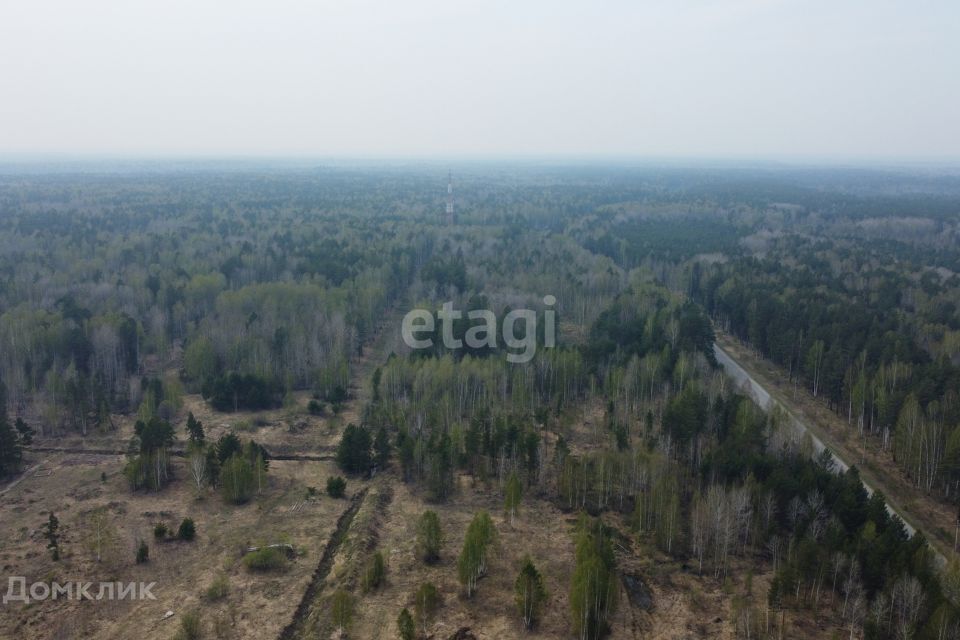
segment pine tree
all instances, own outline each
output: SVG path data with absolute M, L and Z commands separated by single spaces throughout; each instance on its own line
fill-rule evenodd
M 201 445 L 204 443 L 205 435 L 202 423 L 195 418 L 192 412 L 189 412 L 187 420 L 186 427 L 188 434 L 190 443 L 196 445 Z
M 338 465 L 345 471 L 349 473 L 365 473 L 369 471 L 372 465 L 371 448 L 371 439 L 368 430 L 361 426 L 359 427 L 353 424 L 349 424 L 344 431 L 336 453 Z
M 19 467 L 22 457 L 22 453 L 19 440 L 16 433 L 4 416 L 0 414 L 0 477 L 5 475 L 14 471 Z
M 398 633 L 401 639 L 402 640 L 414 640 L 416 635 L 415 623 L 408 609 L 404 608 L 400 613 L 397 620 Z
M 58 532 L 59 528 L 59 522 L 54 513 L 51 512 L 47 521 L 43 527 L 43 535 L 47 542 L 46 548 L 51 552 L 52 560 L 57 561 L 60 559 L 60 554 L 59 541 L 60 537 Z

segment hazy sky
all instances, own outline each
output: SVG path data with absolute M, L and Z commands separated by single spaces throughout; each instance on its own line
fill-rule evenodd
M 0 152 L 47 152 L 127 154 L 416 155 L 583 154 L 653 156 L 813 156 L 877 158 L 960 158 L 960 3 L 956 0 L 697 0 L 446 2 L 410 0 L 368 1 L 118 0 L 0 0 Z

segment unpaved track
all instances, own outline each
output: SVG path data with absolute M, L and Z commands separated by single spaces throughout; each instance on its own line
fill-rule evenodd
M 327 544 L 306 590 L 294 614 L 293 619 L 280 633 L 279 640 L 291 640 L 304 637 L 306 630 L 306 625 L 318 595 L 322 592 L 327 577 L 334 563 L 337 552 L 346 537 L 351 525 L 367 494 L 369 488 L 365 487 L 351 498 L 351 503 L 348 509 L 341 514 L 336 527 Z
M 728 374 L 736 381 L 737 385 L 748 389 L 750 395 L 764 410 L 769 411 L 775 406 L 779 406 L 789 418 L 792 427 L 799 433 L 809 435 L 817 452 L 828 449 L 837 467 L 842 471 L 847 470 L 851 465 L 843 454 L 843 448 L 835 445 L 828 436 L 811 424 L 799 419 L 786 401 L 772 396 L 769 390 L 762 385 L 729 353 L 715 343 L 714 353 L 718 361 Z M 910 536 L 914 535 L 918 529 L 917 522 L 907 511 L 892 501 L 890 496 L 895 494 L 887 486 L 883 479 L 865 469 L 857 467 L 863 483 L 869 495 L 876 490 L 881 491 L 886 499 L 888 513 L 899 516 Z M 946 554 L 950 552 L 943 547 L 943 543 L 926 531 L 922 531 L 934 552 L 938 562 L 942 565 L 946 564 Z

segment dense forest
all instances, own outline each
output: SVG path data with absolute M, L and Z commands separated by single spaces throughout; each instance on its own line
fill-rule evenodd
M 416 498 L 416 587 L 407 607 L 389 612 L 401 638 L 428 636 L 437 617 L 495 593 L 526 631 L 562 617 L 566 636 L 593 640 L 611 633 L 635 595 L 625 586 L 639 555 L 678 563 L 690 578 L 723 588 L 732 634 L 744 638 L 793 638 L 791 621 L 823 610 L 833 632 L 868 638 L 960 638 L 960 568 L 889 510 L 882 492 L 866 490 L 855 461 L 843 467 L 779 410 L 765 411 L 722 369 L 713 346 L 719 333 L 736 338 L 836 415 L 858 439 L 896 463 L 896 477 L 955 513 L 960 495 L 960 182 L 951 174 L 843 169 L 723 167 L 465 165 L 455 170 L 456 221 L 443 216 L 447 170 L 431 165 L 211 165 L 5 173 L 0 185 L 0 475 L 13 479 L 38 447 L 122 446 L 123 462 L 114 465 L 128 494 L 157 502 L 188 485 L 190 503 L 249 511 L 275 509 L 277 487 L 298 487 L 297 510 L 320 495 L 282 464 L 337 464 L 323 499 L 344 507 L 331 523 L 363 517 L 365 495 L 377 495 L 385 514 L 395 493 Z M 412 308 L 434 312 L 445 304 L 502 318 L 518 308 L 533 311 L 535 357 L 519 364 L 507 357 L 517 347 L 496 336 L 482 347 L 445 348 L 442 333 L 461 339 L 480 324 L 471 316 L 432 331 L 429 349 L 414 349 L 399 340 L 401 319 Z M 290 628 L 347 634 L 361 612 L 356 600 L 389 586 L 390 554 L 378 530 L 357 547 L 358 567 L 329 592 L 307 590 L 327 607 Z M 505 596 L 490 575 L 507 570 L 501 553 L 532 508 L 566 522 L 564 594 L 548 593 L 550 551 L 525 553 Z M 244 577 L 298 563 L 298 543 L 285 538 L 268 546 L 242 541 Z M 442 593 L 433 582 L 444 572 L 460 586 L 458 594 Z M 556 336 L 547 335 L 546 312 L 555 313 Z

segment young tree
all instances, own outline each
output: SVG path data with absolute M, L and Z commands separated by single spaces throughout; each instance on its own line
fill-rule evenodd
M 205 435 L 202 423 L 195 418 L 191 411 L 188 415 L 186 426 L 190 443 L 196 445 L 203 445 L 205 437 Z
M 515 471 L 510 473 L 505 490 L 505 498 L 504 507 L 510 521 L 512 527 L 518 512 L 522 494 L 522 486 L 520 480 Z
M 361 426 L 349 424 L 344 431 L 337 452 L 337 461 L 340 468 L 349 473 L 365 473 L 369 471 L 372 465 L 371 448 L 371 439 L 368 430 Z
M 515 602 L 524 624 L 527 629 L 533 628 L 538 620 L 542 606 L 547 598 L 547 594 L 542 577 L 534 565 L 530 557 L 526 555 L 515 584 Z
M 608 632 L 608 620 L 617 605 L 618 590 L 613 549 L 608 534 L 601 521 L 582 515 L 578 526 L 576 544 L 576 564 L 571 582 L 570 601 L 574 628 L 580 640 L 596 640 Z
M 408 609 L 404 608 L 400 613 L 397 620 L 398 635 L 400 636 L 401 640 L 414 640 L 416 635 L 415 623 Z
M 362 580 L 362 588 L 365 593 L 376 589 L 382 585 L 385 579 L 386 571 L 386 564 L 382 552 L 378 550 L 370 559 L 364 572 Z
M 92 551 L 98 563 L 102 561 L 104 554 L 110 547 L 114 540 L 114 529 L 110 520 L 108 508 L 105 506 L 93 510 L 86 515 L 87 543 L 88 548 Z
M 346 482 L 341 476 L 332 476 L 327 478 L 326 491 L 329 496 L 336 499 L 343 498 L 345 494 Z
M 420 585 L 415 594 L 415 610 L 422 630 L 425 636 L 430 623 L 434 614 L 441 604 L 442 600 L 439 592 L 435 586 L 431 583 L 427 582 Z
M 196 535 L 196 527 L 194 521 L 190 518 L 184 518 L 179 526 L 177 533 L 177 538 L 186 541 L 193 541 Z
M 59 534 L 59 522 L 54 513 L 51 512 L 47 521 L 43 527 L 43 535 L 47 542 L 46 548 L 50 551 L 52 560 L 57 561 L 60 559 Z
M 135 558 L 136 564 L 141 564 L 145 563 L 149 561 L 149 548 L 146 542 L 141 539 L 138 543 L 135 553 Z
M 201 446 L 197 446 L 192 448 L 189 459 L 189 466 L 191 479 L 195 487 L 198 497 L 199 497 L 208 480 L 208 456 Z
M 467 598 L 471 597 L 476 589 L 477 582 L 486 572 L 486 555 L 488 546 L 493 542 L 496 536 L 496 532 L 489 514 L 484 510 L 475 515 L 468 528 L 461 553 L 458 559 L 458 577 L 466 589 Z
M 427 510 L 421 516 L 418 521 L 416 538 L 417 544 L 417 552 L 420 558 L 428 564 L 432 564 L 438 561 L 443 540 L 443 536 L 438 516 L 433 510 Z

